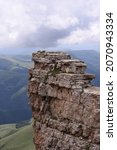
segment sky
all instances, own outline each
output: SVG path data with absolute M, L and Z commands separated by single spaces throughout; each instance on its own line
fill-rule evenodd
M 43 49 L 74 49 L 72 50 L 79 49 L 88 49 L 99 50 L 99 41 L 100 43 L 99 34 L 99 7 L 99 0 L 87 0 L 89 1 L 83 0 L 0 0 L 0 51 L 6 50 L 9 51 L 15 51 L 19 49 L 36 49 L 34 48 Z

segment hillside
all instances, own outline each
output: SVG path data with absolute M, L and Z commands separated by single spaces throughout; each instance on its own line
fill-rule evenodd
M 34 150 L 34 147 L 32 139 L 33 139 L 32 134 L 33 136 L 33 130 L 30 124 L 29 125 L 25 125 L 19 128 L 15 125 L 17 124 L 9 124 L 5 125 L 0 125 L 0 150 Z
M 30 62 L 26 60 L 26 57 L 24 60 L 20 60 L 20 56 L 19 59 L 19 60 L 15 57 L 1 56 L 0 59 L 0 99 L 0 124 L 11 123 L 19 122 L 23 120 L 29 119 L 31 116 L 30 107 L 29 109 L 28 102 L 27 89 L 28 73 L 28 69 L 30 65 L 31 67 L 31 60 Z

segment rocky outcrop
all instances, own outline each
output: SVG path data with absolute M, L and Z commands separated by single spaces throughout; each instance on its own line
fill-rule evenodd
M 28 87 L 29 93 L 30 104 L 32 108 L 32 113 L 34 120 L 34 143 L 37 150 L 99 150 L 99 145 L 100 141 L 99 136 L 100 117 L 99 108 L 99 99 L 100 95 L 99 92 L 99 88 L 91 85 L 91 80 L 95 78 L 95 75 L 85 73 L 86 65 L 83 61 L 71 59 L 70 55 L 60 52 L 50 52 L 40 51 L 33 54 L 32 58 L 34 62 L 34 68 L 30 69 L 29 74 L 29 83 Z

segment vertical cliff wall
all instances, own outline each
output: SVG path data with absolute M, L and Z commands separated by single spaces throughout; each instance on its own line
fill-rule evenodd
M 36 52 L 38 53 L 33 53 L 32 58 L 34 62 L 34 68 L 30 69 L 29 74 L 30 75 L 29 80 L 29 87 L 28 85 L 30 103 L 34 120 L 34 143 L 37 150 L 99 150 L 99 128 L 100 124 L 99 113 L 99 99 L 100 95 L 99 92 L 99 88 L 91 85 L 91 80 L 95 78 L 95 75 L 85 73 L 86 65 L 83 61 L 71 59 L 70 55 L 60 52 Z

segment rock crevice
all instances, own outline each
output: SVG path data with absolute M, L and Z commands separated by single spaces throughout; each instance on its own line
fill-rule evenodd
M 95 75 L 85 73 L 86 65 L 83 61 L 71 59 L 70 55 L 62 52 L 51 52 L 39 51 L 33 54 L 32 58 L 34 62 L 34 68 L 29 70 L 29 83 L 28 88 L 29 94 L 30 104 L 32 108 L 32 113 L 34 120 L 34 143 L 37 150 L 99 150 L 99 131 L 100 121 L 99 116 L 100 118 L 99 109 L 99 99 L 100 97 L 99 88 L 92 85 L 91 80 L 95 78 Z

